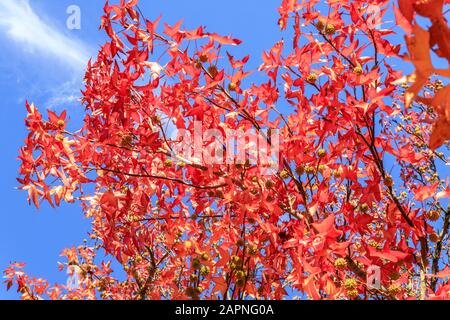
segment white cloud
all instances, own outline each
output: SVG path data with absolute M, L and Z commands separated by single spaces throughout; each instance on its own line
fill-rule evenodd
M 82 72 L 86 65 L 89 58 L 89 52 L 86 47 L 82 42 L 71 38 L 54 28 L 49 24 L 42 20 L 34 11 L 27 0 L 1 0 L 0 5 L 0 32 L 4 32 L 9 38 L 23 46 L 25 50 L 55 57 L 72 69 Z

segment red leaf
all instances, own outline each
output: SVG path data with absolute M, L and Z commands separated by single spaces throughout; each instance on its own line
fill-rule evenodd
M 436 276 L 441 278 L 450 277 L 450 268 L 448 265 L 444 270 L 440 271 Z
M 450 198 L 450 189 L 446 189 L 446 190 L 438 192 L 436 195 L 436 199 L 438 200 L 441 199 L 445 199 Z
M 415 0 L 398 0 L 398 2 L 401 14 L 410 22 L 413 20 L 414 14 L 413 1 Z M 394 5 L 394 9 L 395 11 L 395 7 Z
M 335 216 L 336 215 L 332 214 L 322 221 L 322 222 L 318 223 L 314 223 L 312 224 L 314 228 L 318 233 L 318 234 L 333 238 L 338 236 L 342 233 L 335 228 Z
M 305 284 L 305 291 L 307 292 L 308 296 L 312 298 L 314 300 L 319 300 L 321 297 L 317 288 L 315 284 L 316 282 L 314 279 L 314 275 L 310 275 L 306 281 Z
M 228 45 L 238 45 L 242 43 L 242 41 L 238 39 L 233 39 L 229 36 L 224 37 L 217 34 L 212 33 L 207 35 L 213 40 L 221 44 Z
M 442 16 L 443 2 L 443 0 L 414 0 L 416 1 L 411 1 L 416 12 L 420 15 L 431 19 L 432 20 L 437 19 Z
M 370 256 L 374 257 L 378 257 L 384 259 L 394 262 L 398 262 L 398 261 L 406 258 L 409 254 L 403 252 L 386 249 L 382 251 L 376 251 L 378 250 L 371 247 L 369 248 Z
M 31 185 L 30 187 L 29 185 L 28 192 L 29 200 L 33 201 L 33 202 L 37 209 L 38 207 L 39 209 L 39 204 L 38 193 L 37 188 L 35 186 Z
M 7 287 L 6 290 L 9 291 L 13 284 L 13 281 L 11 280 L 7 280 L 6 283 L 7 283 Z

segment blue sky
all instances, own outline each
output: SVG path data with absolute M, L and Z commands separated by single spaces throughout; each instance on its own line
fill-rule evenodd
M 19 163 L 16 158 L 27 132 L 24 127 L 25 109 L 25 100 L 33 101 L 42 110 L 48 108 L 59 111 L 68 109 L 72 124 L 81 122 L 82 110 L 77 102 L 85 64 L 90 57 L 94 55 L 105 37 L 98 29 L 104 1 L 70 0 L 1 0 L 0 8 L 0 115 L 3 126 L 3 137 L 0 143 L 1 150 L 0 199 L 2 203 L 0 229 L 0 270 L 4 269 L 11 261 L 27 262 L 26 271 L 32 275 L 45 278 L 52 282 L 66 282 L 66 275 L 57 271 L 57 262 L 61 251 L 66 247 L 81 244 L 89 227 L 89 222 L 85 220 L 78 204 L 52 209 L 45 205 L 39 211 L 26 203 L 26 193 L 15 189 L 18 185 L 16 181 Z M 172 24 L 183 18 L 185 25 L 189 28 L 205 25 L 208 31 L 234 35 L 244 41 L 239 50 L 252 55 L 251 65 L 256 68 L 260 63 L 261 52 L 271 47 L 279 38 L 276 7 L 280 1 L 240 0 L 215 1 L 199 0 L 141 1 L 141 6 L 147 17 L 153 19 L 162 13 L 164 22 Z M 69 15 L 65 12 L 70 5 L 78 5 L 81 10 L 81 30 L 70 30 L 65 26 Z M 0 299 L 18 298 L 15 292 L 6 292 L 5 287 L 0 284 Z

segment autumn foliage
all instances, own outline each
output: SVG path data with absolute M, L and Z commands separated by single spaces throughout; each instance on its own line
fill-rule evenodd
M 448 167 L 448 146 L 450 117 L 448 69 L 433 67 L 432 57 L 450 60 L 450 30 L 443 14 L 448 0 L 409 1 L 357 0 L 300 1 L 283 0 L 278 10 L 280 33 L 281 40 L 263 54 L 259 70 L 248 69 L 249 57 L 234 56 L 231 50 L 241 42 L 231 37 L 208 32 L 203 28 L 183 30 L 181 22 L 171 26 L 146 19 L 135 0 L 122 2 L 105 5 L 101 25 L 109 40 L 87 66 L 82 101 L 86 113 L 80 130 L 67 131 L 68 115 L 48 111 L 45 118 L 33 104 L 27 104 L 26 125 L 30 132 L 20 153 L 20 184 L 36 207 L 44 202 L 57 207 L 63 202 L 81 204 L 84 215 L 93 222 L 87 241 L 82 245 L 62 251 L 66 260 L 60 264 L 61 270 L 69 268 L 79 277 L 78 286 L 52 285 L 23 273 L 24 264 L 16 263 L 5 271 L 7 288 L 16 284 L 24 299 L 277 299 L 298 297 L 316 299 L 446 299 L 450 298 L 448 233 L 450 221 Z M 261 171 L 257 163 L 206 164 L 177 156 L 172 149 L 176 130 L 194 131 L 194 121 L 200 121 L 205 129 L 279 131 L 278 169 L 270 175 Z M 371 286 L 366 279 L 373 268 L 379 268 L 379 286 Z M 401 70 L 411 62 L 416 71 L 410 76 Z M 397 20 L 385 29 L 388 14 Z M 212 141 L 203 141 L 205 150 Z

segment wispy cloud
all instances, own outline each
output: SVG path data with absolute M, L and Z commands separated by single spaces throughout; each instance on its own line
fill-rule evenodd
M 0 32 L 3 32 L 12 40 L 23 46 L 28 51 L 38 52 L 44 55 L 56 57 L 63 63 L 69 67 L 82 72 L 89 58 L 89 51 L 85 45 L 80 41 L 71 38 L 62 32 L 53 27 L 49 23 L 44 21 L 38 16 L 30 5 L 28 0 L 1 0 L 0 5 Z
M 50 98 L 47 99 L 45 103 L 46 103 L 45 107 L 51 109 L 63 109 L 67 108 L 67 106 L 79 104 L 80 96 L 80 90 L 79 85 L 80 85 L 79 81 L 74 80 L 70 80 L 55 88 L 49 89 L 49 94 Z

